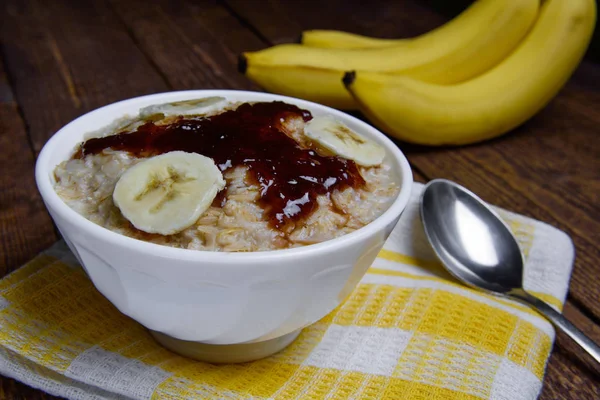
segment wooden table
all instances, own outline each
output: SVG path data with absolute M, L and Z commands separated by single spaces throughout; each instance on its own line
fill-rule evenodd
M 9 273 L 59 238 L 36 190 L 33 174 L 35 157 L 48 138 L 65 123 L 92 109 L 122 99 L 150 93 L 186 89 L 223 88 L 261 90 L 235 70 L 239 52 L 262 49 L 272 44 L 294 41 L 305 28 L 330 28 L 383 37 L 412 36 L 426 31 L 449 19 L 417 0 L 368 2 L 323 0 L 306 7 L 301 1 L 229 0 L 225 2 L 172 0 L 151 2 L 139 0 L 42 1 L 36 0 L 2 0 L 0 7 L 0 238 L 0 276 Z M 459 148 L 425 148 L 398 143 L 410 160 L 416 180 L 423 182 L 433 178 L 447 178 L 465 185 L 493 204 L 542 220 L 567 232 L 576 244 L 576 258 L 565 315 L 595 340 L 600 343 L 600 250 L 600 162 L 600 65 L 585 60 L 563 90 L 544 110 L 514 132 L 487 143 Z M 600 399 L 600 370 L 565 336 L 559 333 L 547 370 L 542 399 Z M 30 399 L 51 397 L 15 381 L 0 377 L 0 399 Z

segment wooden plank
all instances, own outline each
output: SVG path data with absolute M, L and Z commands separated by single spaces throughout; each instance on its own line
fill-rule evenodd
M 2 240 L 0 246 L 0 277 L 4 276 L 53 243 L 56 239 L 53 225 L 35 185 L 34 172 L 34 155 L 29 143 L 25 129 L 25 125 L 19 114 L 17 105 L 12 99 L 12 92 L 6 78 L 2 63 L 0 63 L 0 107 L 0 147 L 2 151 L 0 155 L 0 236 Z
M 50 395 L 44 392 L 30 387 L 14 379 L 4 378 L 0 376 L 0 399 L 5 400 L 60 400 L 61 398 Z
M 18 111 L 11 88 L 5 74 L 3 63 L 0 60 L 0 147 L 3 151 L 0 155 L 0 236 L 2 240 L 0 246 L 0 278 L 17 268 L 33 256 L 52 244 L 57 238 L 50 218 L 36 189 L 34 178 L 34 154 L 27 137 L 24 123 Z M 37 399 L 50 399 L 54 398 L 12 379 L 0 377 L 0 399 L 14 399 L 18 398 Z
M 28 143 L 38 152 L 49 137 L 62 126 L 74 118 L 94 108 L 125 98 L 168 90 L 168 86 L 137 47 L 110 8 L 101 0 L 88 2 L 62 1 L 46 3 L 32 1 L 3 1 L 0 6 L 0 36 L 2 40 L 2 51 L 26 124 L 19 117 L 16 104 L 10 102 L 0 106 L 0 144 L 3 149 L 15 149 L 3 152 L 0 161 L 1 180 L 0 189 L 0 231 L 3 238 L 0 275 L 24 262 L 56 240 L 52 225 L 35 190 L 33 179 L 34 153 Z M 0 378 L 0 399 L 51 399 L 55 398 L 10 379 Z M 5 81 L 0 79 L 0 98 L 5 99 Z M 30 140 L 25 136 L 25 124 L 29 128 Z
M 442 16 L 432 12 L 430 8 L 415 0 L 408 0 L 386 1 L 378 0 L 366 2 L 334 0 L 315 2 L 310 2 L 310 6 L 298 1 L 275 1 L 261 2 L 259 7 L 255 1 L 239 0 L 225 0 L 226 4 L 238 17 L 256 30 L 258 34 L 270 42 L 275 44 L 295 42 L 299 39 L 302 30 L 313 29 L 325 29 L 346 30 L 359 34 L 371 35 L 375 37 L 390 38 L 414 36 L 425 32 L 443 23 L 446 19 Z
M 22 108 L 35 150 L 39 151 L 47 139 L 64 124 L 87 111 L 118 100 L 150 93 L 166 91 L 168 86 L 131 39 L 116 15 L 102 0 L 93 0 L 84 2 L 64 0 L 50 2 L 7 0 L 1 4 L 0 35 L 3 39 L 3 50 L 8 72 L 13 79 L 15 94 Z
M 251 83 L 237 72 L 237 64 L 238 54 L 245 49 L 259 49 L 265 45 L 224 8 L 215 1 L 205 1 L 198 3 L 183 1 L 157 1 L 150 4 L 143 0 L 121 1 L 110 1 L 114 9 L 145 53 L 150 57 L 174 89 L 235 89 L 258 90 L 258 87 Z
M 562 333 L 558 333 L 555 346 L 546 370 L 545 383 L 539 400 L 545 400 L 596 399 L 600 398 L 600 368 L 597 363 L 586 354 L 582 352 L 574 342 Z M 600 343 L 600 327 L 592 322 L 571 304 L 567 303 L 563 312 L 571 321 L 587 333 L 593 341 Z

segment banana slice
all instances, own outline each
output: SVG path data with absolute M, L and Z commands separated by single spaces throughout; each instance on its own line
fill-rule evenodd
M 318 144 L 330 151 L 344 158 L 352 160 L 358 164 L 367 167 L 381 164 L 385 155 L 385 150 L 380 145 L 361 136 L 342 123 L 331 116 L 326 115 L 315 117 L 306 124 L 304 129 L 305 135 Z
M 212 159 L 199 154 L 180 151 L 174 151 L 144 160 L 130 168 L 120 177 L 113 193 L 113 200 L 122 213 L 136 228 L 146 232 L 167 235 L 177 233 L 194 224 L 197 220 L 209 207 L 219 191 L 226 185 L 220 171 Z
M 227 100 L 223 97 L 214 96 L 216 97 L 211 97 L 167 103 L 153 105 L 140 109 L 140 117 L 145 118 L 157 114 L 163 114 L 165 117 L 177 115 L 188 115 L 205 114 L 216 109 L 219 104 Z

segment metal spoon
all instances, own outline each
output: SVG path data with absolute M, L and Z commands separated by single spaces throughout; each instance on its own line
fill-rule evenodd
M 494 211 L 487 206 L 479 197 L 457 184 L 448 180 L 436 179 L 426 184 L 421 199 L 421 217 L 427 238 L 436 254 L 448 271 L 458 279 L 470 286 L 492 293 L 512 298 L 534 307 L 540 313 L 568 335 L 596 360 L 600 364 L 600 347 L 573 325 L 560 313 L 546 303 L 531 295 L 523 289 L 523 280 L 524 260 L 516 239 L 507 226 Z

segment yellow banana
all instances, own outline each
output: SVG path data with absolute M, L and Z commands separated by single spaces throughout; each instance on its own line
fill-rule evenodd
M 375 48 L 379 47 L 400 46 L 404 45 L 420 47 L 421 46 L 427 47 L 433 45 L 447 43 L 452 38 L 461 38 L 466 34 L 465 27 L 477 27 L 482 21 L 482 16 L 490 14 L 490 8 L 495 8 L 501 6 L 507 6 L 506 1 L 500 0 L 496 0 L 488 1 L 481 0 L 473 2 L 473 4 L 449 22 L 420 36 L 412 38 L 388 39 L 370 37 L 342 31 L 332 30 L 310 30 L 302 32 L 300 41 L 303 45 L 315 47 L 345 49 Z M 482 32 L 472 31 L 471 35 L 477 35 Z
M 357 108 L 340 81 L 345 71 L 352 69 L 356 70 L 375 71 L 406 75 L 425 81 L 446 84 L 460 82 L 482 73 L 494 66 L 515 48 L 533 25 L 539 8 L 539 0 L 479 0 L 467 12 L 466 16 L 456 18 L 459 22 L 449 22 L 444 37 L 433 36 L 420 41 L 416 39 L 400 46 L 364 49 L 333 49 L 309 47 L 297 44 L 278 45 L 261 51 L 244 53 L 239 66 L 241 71 L 268 91 L 302 98 L 345 109 Z
M 418 38 L 413 39 L 409 38 L 392 39 L 384 38 L 378 38 L 365 36 L 348 32 L 333 30 L 310 30 L 302 32 L 300 39 L 300 43 L 307 46 L 314 47 L 344 49 L 352 49 L 371 48 L 395 46 L 399 46 L 410 43 L 410 41 L 418 40 Z M 440 28 L 446 28 L 451 24 L 455 26 L 463 14 L 461 14 L 447 24 L 444 25 Z M 435 35 L 443 29 L 438 28 L 423 35 L 423 38 L 427 36 Z
M 496 137 L 523 123 L 547 104 L 566 82 L 580 62 L 590 42 L 596 19 L 596 0 L 545 0 L 537 22 L 520 46 L 504 61 L 483 75 L 458 85 L 445 86 L 422 82 L 408 77 L 368 72 L 347 73 L 344 82 L 364 113 L 377 126 L 392 136 L 409 142 L 432 145 L 451 144 L 455 145 L 472 143 Z
M 343 71 L 333 71 L 328 69 L 292 66 L 266 66 L 251 64 L 245 57 L 240 57 L 238 69 L 268 92 L 304 99 L 339 109 L 348 110 L 357 109 L 357 105 L 342 84 Z

